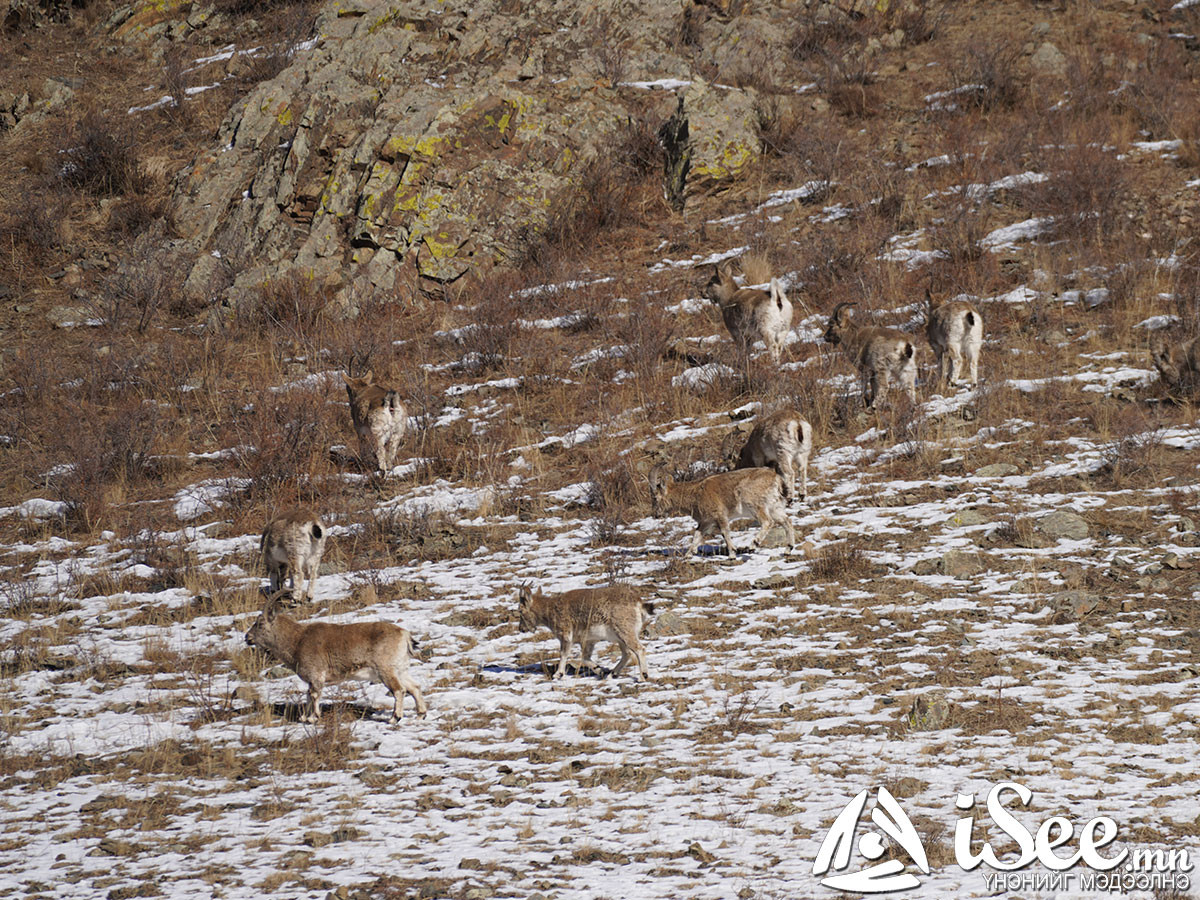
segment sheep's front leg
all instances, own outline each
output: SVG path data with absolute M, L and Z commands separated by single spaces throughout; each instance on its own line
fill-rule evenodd
M 730 533 L 730 526 L 727 518 L 723 518 L 719 523 L 719 528 L 725 544 L 727 556 L 735 556 L 737 552 Z
M 315 680 L 309 683 L 309 688 L 307 700 L 308 708 L 308 712 L 301 714 L 301 722 L 314 723 L 318 721 L 320 710 L 320 699 L 324 685 L 322 681 Z
M 559 637 L 560 649 L 560 658 L 558 666 L 553 676 L 554 680 L 564 677 L 570 648 L 573 642 L 571 633 Z

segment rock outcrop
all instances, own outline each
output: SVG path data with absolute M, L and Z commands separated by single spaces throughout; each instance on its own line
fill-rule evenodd
M 322 8 L 315 39 L 296 48 L 288 66 L 255 89 L 229 113 L 213 150 L 196 159 L 177 179 L 172 220 L 194 262 L 186 284 L 191 295 L 208 299 L 221 292 L 232 298 L 297 267 L 347 303 L 363 296 L 407 297 L 435 282 L 453 282 L 469 270 L 505 262 L 517 251 L 521 236 L 542 226 L 552 204 L 573 186 L 591 159 L 620 150 L 613 137 L 631 121 L 655 128 L 675 114 L 686 118 L 690 167 L 675 189 L 694 190 L 735 175 L 757 152 L 754 91 L 706 81 L 692 70 L 718 71 L 727 30 L 741 25 L 714 17 L 706 23 L 704 47 L 682 47 L 678 39 L 678 0 L 654 0 L 645 4 L 437 0 L 339 0 Z

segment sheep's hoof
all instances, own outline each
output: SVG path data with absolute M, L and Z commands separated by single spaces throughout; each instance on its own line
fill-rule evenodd
M 564 678 L 564 672 L 560 671 L 556 671 L 552 677 L 552 680 L 558 680 Z

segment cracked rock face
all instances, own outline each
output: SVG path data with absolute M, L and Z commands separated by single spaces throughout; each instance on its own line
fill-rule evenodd
M 501 264 L 512 255 L 523 231 L 541 226 L 553 201 L 571 186 L 588 160 L 612 151 L 614 133 L 633 116 L 664 120 L 676 110 L 678 92 L 691 119 L 691 168 L 696 184 L 731 177 L 757 153 L 752 91 L 707 83 L 690 73 L 699 60 L 711 69 L 726 43 L 718 33 L 738 23 L 710 22 L 713 50 L 679 47 L 676 0 L 640 4 L 434 0 L 399 2 L 343 1 L 322 10 L 315 40 L 297 49 L 289 66 L 230 110 L 214 150 L 196 159 L 176 180 L 173 219 L 195 260 L 186 288 L 206 300 L 214 294 L 216 259 L 237 274 L 228 292 L 231 298 L 295 267 L 347 302 L 359 296 L 405 297 L 434 282 L 452 282 L 471 269 Z M 665 90 L 642 84 L 666 79 Z

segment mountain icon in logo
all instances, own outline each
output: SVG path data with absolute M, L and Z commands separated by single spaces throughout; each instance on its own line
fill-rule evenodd
M 863 789 L 839 814 L 821 846 L 813 867 L 813 875 L 823 875 L 831 870 L 840 872 L 849 866 L 856 830 L 871 791 Z M 905 865 L 900 859 L 892 859 L 861 870 L 831 875 L 822 879 L 821 884 L 834 889 L 863 893 L 883 893 L 910 889 L 919 885 L 920 881 L 914 874 L 903 872 Z M 919 870 L 928 876 L 930 868 L 920 837 L 905 813 L 887 789 L 881 786 L 877 791 L 877 801 L 870 818 L 873 824 L 905 851 Z M 878 860 L 885 853 L 885 845 L 881 835 L 873 831 L 866 831 L 858 840 L 858 852 L 868 861 Z

